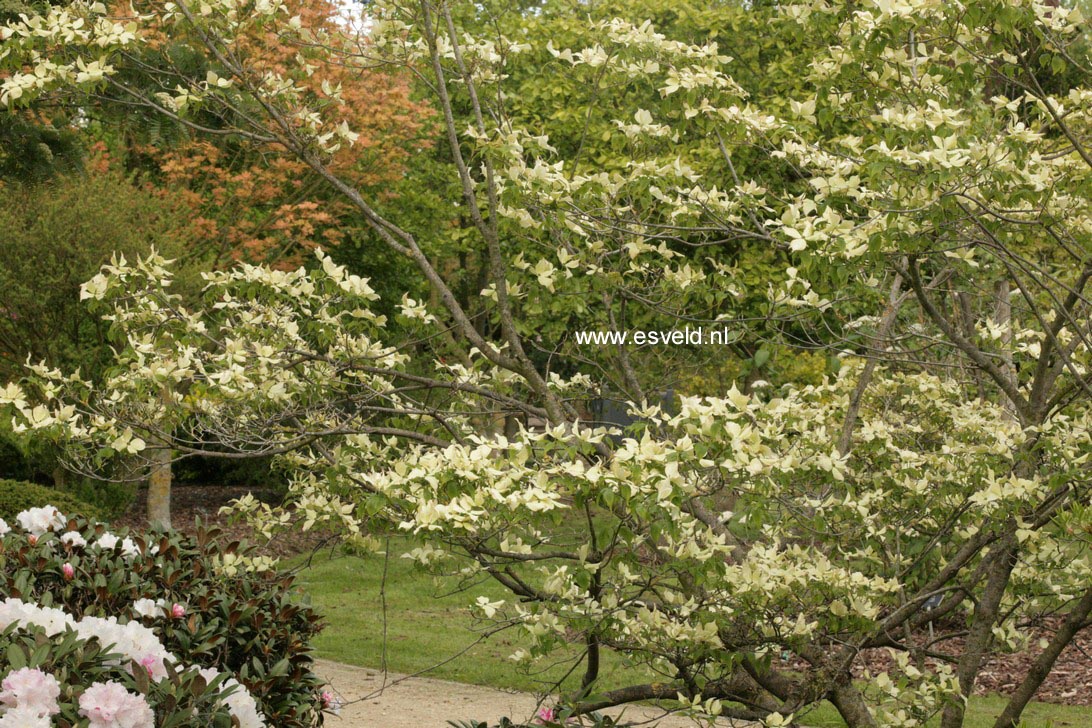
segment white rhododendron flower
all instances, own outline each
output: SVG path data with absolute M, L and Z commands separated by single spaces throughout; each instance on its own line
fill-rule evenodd
M 46 715 L 41 715 L 31 708 L 23 707 L 17 707 L 5 712 L 0 718 L 0 728 L 52 728 L 50 718 Z
M 141 551 L 135 542 L 130 538 L 126 537 L 121 543 L 123 556 L 129 559 L 131 559 L 141 555 Z
M 95 682 L 79 697 L 80 714 L 90 720 L 89 728 L 155 728 L 154 713 L 143 696 L 128 692 L 119 682 Z
M 65 524 L 65 520 L 62 514 L 53 506 L 36 507 L 21 512 L 17 515 L 16 519 L 22 529 L 31 535 L 40 536 L 48 531 L 63 528 Z
M 119 538 L 113 534 L 106 532 L 99 536 L 95 543 L 99 547 L 106 550 L 111 550 L 118 544 Z
M 26 603 L 16 598 L 8 598 L 0 603 L 0 630 L 5 629 L 12 624 L 24 625 L 35 625 L 43 629 L 46 634 L 52 636 L 74 627 L 75 623 L 71 616 L 59 609 L 40 607 Z
M 11 530 L 7 523 L 2 519 L 0 519 L 0 537 L 10 533 Z
M 122 654 L 125 658 L 141 665 L 146 669 L 153 679 L 160 680 L 167 676 L 165 663 L 174 661 L 153 631 L 136 621 L 119 624 L 116 617 L 102 618 L 85 616 L 77 625 L 77 632 L 85 639 L 93 637 L 105 645 L 112 645 L 111 650 Z
M 132 606 L 132 611 L 137 615 L 141 617 L 155 618 L 161 616 L 163 612 L 162 608 L 156 604 L 157 602 L 147 598 L 143 598 L 135 601 Z
M 231 715 L 239 721 L 240 728 L 261 728 L 266 725 L 264 717 L 259 710 L 256 702 L 250 693 L 235 678 L 228 678 L 221 685 L 222 692 L 234 687 L 233 692 L 224 699 Z M 209 684 L 222 674 L 211 668 L 204 668 L 199 671 L 202 676 Z
M 87 541 L 81 534 L 75 531 L 68 531 L 61 536 L 60 539 L 62 543 L 68 546 L 76 548 L 81 548 L 87 546 Z
M 60 685 L 56 678 L 36 668 L 28 668 L 12 671 L 0 684 L 0 703 L 9 708 L 22 708 L 39 716 L 54 715 L 60 711 L 58 700 L 60 693 Z

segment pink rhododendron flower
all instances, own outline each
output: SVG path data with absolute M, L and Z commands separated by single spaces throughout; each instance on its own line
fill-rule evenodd
M 89 719 L 89 728 L 155 728 L 153 711 L 143 696 L 130 693 L 119 683 L 112 681 L 105 683 L 99 682 L 93 683 L 79 698 L 79 714 Z
M 149 675 L 153 674 L 158 664 L 161 664 L 162 659 L 152 655 L 147 655 L 140 660 L 138 663 L 148 671 Z
M 71 581 L 74 577 L 75 573 L 74 568 L 71 563 L 66 562 L 62 567 L 63 574 L 66 581 Z
M 38 536 L 32 534 L 27 536 L 28 540 L 28 541 L 31 546 L 33 546 L 37 544 L 38 540 Z
M 557 713 L 555 709 L 547 707 L 541 707 L 537 713 L 537 718 L 539 722 L 543 724 L 557 720 Z
M 60 693 L 60 686 L 56 678 L 36 668 L 23 668 L 12 672 L 0 684 L 0 703 L 11 708 L 19 707 L 43 716 L 53 715 L 59 712 L 58 700 Z
M 179 619 L 185 616 L 186 612 L 185 608 L 182 604 L 175 603 L 171 608 L 171 614 L 173 618 Z
M 335 715 L 339 715 L 342 707 L 342 703 L 340 699 L 335 696 L 331 691 L 322 691 L 321 696 L 322 710 L 327 710 L 331 712 Z

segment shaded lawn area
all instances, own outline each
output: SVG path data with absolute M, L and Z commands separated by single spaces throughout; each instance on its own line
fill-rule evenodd
M 400 555 L 412 547 L 408 539 L 401 537 L 391 539 L 385 586 L 386 624 L 384 628 L 382 585 L 385 559 L 381 556 L 357 557 L 325 552 L 314 557 L 310 565 L 299 572 L 297 582 L 303 600 L 308 601 L 326 618 L 327 626 L 315 642 L 319 657 L 353 665 L 378 669 L 384 662 L 384 629 L 386 633 L 386 664 L 389 671 L 410 674 L 426 670 L 428 677 L 515 690 L 544 691 L 564 677 L 572 662 L 555 665 L 537 665 L 529 671 L 518 667 L 507 657 L 526 644 L 513 629 L 475 644 L 480 636 L 469 606 L 480 595 L 496 600 L 509 598 L 502 588 L 488 580 L 463 593 L 451 593 L 451 586 L 421 572 Z M 1092 712 L 1083 707 L 1033 703 L 1024 714 L 1026 728 L 1092 728 Z M 1002 697 L 972 697 L 966 728 L 990 728 L 1006 702 Z M 602 674 L 608 679 L 625 673 L 627 684 L 648 680 L 651 675 L 642 668 L 627 668 L 616 655 L 606 654 Z M 802 719 L 807 725 L 822 728 L 844 728 L 833 707 L 825 703 Z M 578 687 L 580 668 L 564 682 L 567 689 Z M 298 558 L 284 564 L 288 566 L 303 565 L 304 559 Z M 580 654 L 575 646 L 572 656 Z

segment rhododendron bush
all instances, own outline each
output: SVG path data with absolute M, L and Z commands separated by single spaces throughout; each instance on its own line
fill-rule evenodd
M 15 106 L 40 97 L 98 103 L 93 91 L 108 86 L 134 103 L 193 126 L 211 114 L 241 140 L 286 150 L 329 182 L 369 222 L 377 239 L 412 267 L 431 294 L 380 303 L 371 285 L 322 254 L 294 272 L 246 265 L 207 275 L 204 301 L 186 307 L 171 288 L 171 265 L 158 256 L 115 261 L 84 286 L 83 297 L 113 324 L 118 365 L 99 383 L 40 365 L 1 393 L 18 431 L 67 441 L 71 466 L 94 472 L 113 456 L 278 455 L 295 478 L 290 498 L 306 529 L 322 522 L 356 537 L 374 528 L 401 528 L 421 541 L 408 555 L 431 568 L 499 581 L 512 596 L 474 602 L 483 622 L 530 637 L 516 664 L 578 652 L 580 687 L 564 697 L 560 717 L 649 698 L 670 701 L 679 709 L 787 725 L 827 699 L 850 726 L 963 724 L 964 703 L 989 651 L 1022 648 L 1041 616 L 1059 613 L 996 725 L 1012 727 L 1060 652 L 1090 621 L 1089 403 L 1087 285 L 1092 275 L 1089 53 L 1084 21 L 1074 8 L 1032 0 L 779 3 L 708 8 L 804 54 L 797 78 L 755 78 L 704 36 L 673 37 L 643 20 L 590 18 L 573 44 L 525 43 L 534 13 L 495 21 L 479 4 L 429 1 L 369 3 L 366 34 L 313 28 L 272 1 L 241 14 L 234 3 L 173 1 L 142 6 L 156 24 L 120 23 L 100 4 L 78 2 L 5 26 L 3 101 Z M 339 174 L 333 160 L 356 139 L 333 89 L 317 95 L 301 83 L 312 64 L 404 66 L 420 79 L 444 121 L 451 200 L 483 264 L 471 298 L 459 294 L 457 266 L 420 220 L 402 221 Z M 837 360 L 821 385 L 745 383 L 663 405 L 662 384 L 693 351 L 665 353 L 620 338 L 582 347 L 559 326 L 625 333 L 702 324 L 779 345 L 823 348 Z M 589 102 L 568 84 L 577 116 L 638 105 L 598 134 L 555 143 L 553 119 L 517 108 L 521 56 L 539 72 L 595 90 Z M 157 91 L 128 84 L 123 72 L 163 24 L 210 64 L 204 77 L 165 73 Z M 300 45 L 300 67 L 268 68 L 230 50 L 253 23 Z M 605 679 L 598 668 L 605 650 L 657 674 L 654 680 Z M 595 421 L 586 403 L 607 397 L 630 402 L 632 426 Z M 291 523 L 288 513 L 245 498 L 238 506 L 268 532 Z M 875 649 L 892 653 L 886 672 L 865 674 L 861 656 Z M 777 273 L 756 284 L 747 267 L 759 254 Z M 753 372 L 769 364 L 769 349 L 749 356 Z
M 0 670 L 0 725 L 74 725 L 86 718 L 93 728 L 211 725 L 216 726 L 317 726 L 330 700 L 313 672 L 306 639 L 317 631 L 317 617 L 290 602 L 287 581 L 274 573 L 268 560 L 255 558 L 233 546 L 224 552 L 205 531 L 194 541 L 174 533 L 117 534 L 77 517 L 67 517 L 50 505 L 18 513 L 16 525 L 0 521 L 0 651 L 7 658 Z

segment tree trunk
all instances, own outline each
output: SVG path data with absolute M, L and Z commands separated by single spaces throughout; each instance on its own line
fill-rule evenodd
M 848 679 L 845 683 L 837 685 L 828 693 L 828 698 L 835 707 L 845 722 L 848 728 L 875 728 L 877 724 L 872 716 L 862 695 Z
M 150 526 L 154 527 L 171 528 L 170 498 L 172 479 L 171 452 L 170 447 L 158 447 L 150 451 L 152 462 L 149 478 L 147 502 L 147 519 Z
M 994 559 L 989 568 L 984 589 L 975 607 L 973 619 L 956 672 L 962 697 L 946 706 L 942 715 L 941 728 L 959 728 L 963 725 L 967 698 L 971 694 L 979 671 L 992 642 L 992 630 L 998 618 L 1000 605 L 1008 585 L 1015 562 L 1015 538 L 1011 534 L 998 544 L 996 553 L 986 557 Z
M 1002 366 L 1002 370 L 1009 381 L 1015 388 L 1017 384 L 1017 377 L 1013 354 L 1012 312 L 1010 298 L 1010 285 L 1008 279 L 1002 279 L 997 282 L 994 289 L 995 301 L 994 321 L 1000 326 L 1004 332 L 999 343 Z M 1004 405 L 1011 415 L 1016 419 L 1016 404 L 1005 398 Z

